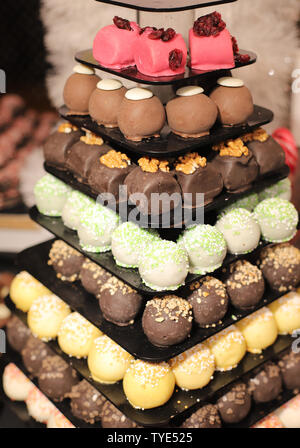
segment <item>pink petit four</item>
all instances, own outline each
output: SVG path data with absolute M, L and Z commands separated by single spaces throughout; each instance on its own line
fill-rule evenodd
M 233 68 L 235 64 L 232 37 L 226 28 L 226 24 L 222 19 L 220 14 L 215 12 L 201 17 L 196 20 L 193 27 L 189 32 L 189 38 L 190 56 L 191 58 L 190 65 L 192 69 L 207 71 L 212 70 L 226 69 Z
M 114 24 L 105 27 L 98 31 L 93 43 L 93 56 L 102 66 L 114 69 L 122 69 L 135 64 L 134 59 L 134 45 L 139 35 L 140 27 L 134 22 L 129 22 L 128 20 L 115 16 L 113 20 Z
M 172 76 L 184 73 L 186 64 L 187 54 L 187 47 L 181 34 L 177 34 L 173 29 L 169 28 L 166 30 L 149 27 L 145 27 L 140 33 L 135 45 L 135 63 L 139 72 L 152 77 L 165 76 Z

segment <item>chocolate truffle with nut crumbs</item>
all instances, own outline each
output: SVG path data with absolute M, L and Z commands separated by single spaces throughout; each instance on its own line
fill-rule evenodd
M 64 170 L 66 169 L 65 162 L 66 164 L 66 158 L 71 147 L 74 144 L 80 139 L 81 133 L 76 127 L 69 123 L 64 123 L 59 126 L 57 130 L 48 137 L 43 146 L 43 151 L 45 160 L 48 164 L 57 168 L 57 169 Z
M 97 389 L 95 389 L 87 380 L 82 380 L 77 384 L 72 387 L 71 392 L 67 395 L 71 400 L 70 404 L 72 413 L 75 417 L 84 421 L 87 423 L 93 424 L 96 422 L 101 420 L 101 412 L 106 400 L 100 393 Z
M 9 343 L 13 349 L 19 352 L 23 349 L 31 333 L 28 327 L 18 318 L 13 314 L 6 326 L 6 335 Z
M 33 336 L 30 336 L 27 341 L 26 344 L 21 353 L 23 362 L 27 370 L 34 376 L 38 376 L 43 360 L 47 357 L 54 356 L 54 354 L 50 348 L 44 343 L 39 339 Z
M 64 361 L 60 356 L 55 355 L 51 357 L 47 357 L 43 360 L 41 368 L 38 375 L 38 382 L 40 390 L 53 400 L 56 401 L 62 401 L 67 395 L 71 390 L 72 386 L 78 383 L 78 378 L 76 373 L 69 364 Z
M 296 390 L 300 389 L 300 353 L 294 353 L 293 351 L 283 356 L 280 360 L 278 364 L 281 370 L 283 381 L 285 387 L 292 390 Z
M 101 414 L 101 422 L 103 428 L 136 428 L 138 427 L 136 423 L 128 418 L 111 403 L 107 400 L 102 409 Z
M 249 391 L 252 395 L 253 399 L 258 403 L 265 403 L 273 400 L 277 398 L 280 393 L 282 389 L 282 380 L 281 376 L 280 369 L 276 364 L 272 363 L 268 363 L 256 376 L 250 379 L 249 384 Z
M 226 423 L 232 424 L 237 423 L 241 421 L 249 414 L 251 406 L 251 397 L 247 390 L 246 384 L 242 383 L 238 383 L 233 387 L 224 395 L 218 400 L 217 404 L 222 420 Z
M 209 404 L 202 407 L 191 415 L 188 419 L 187 418 L 181 426 L 183 428 L 221 428 L 222 425 L 220 417 L 217 406 Z
M 82 285 L 86 291 L 96 296 L 99 294 L 101 286 L 111 277 L 111 274 L 95 263 L 90 260 L 86 258 L 81 266 L 80 275 L 79 275 Z
M 68 281 L 73 282 L 78 279 L 81 268 L 84 261 L 84 256 L 79 252 L 74 249 L 61 240 L 56 240 L 53 244 L 49 253 L 49 259 L 48 264 L 53 267 L 56 272 L 58 278 L 64 281 Z

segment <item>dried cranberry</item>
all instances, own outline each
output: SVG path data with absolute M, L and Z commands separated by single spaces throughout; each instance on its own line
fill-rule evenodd
M 220 32 L 224 30 L 227 24 L 222 20 L 221 14 L 215 11 L 215 12 L 206 15 L 198 18 L 194 23 L 193 29 L 195 34 L 199 36 L 219 36 Z
M 162 37 L 161 36 L 162 41 L 164 41 L 166 42 L 171 40 L 175 37 L 176 33 L 174 29 L 170 28 L 168 28 L 168 29 L 164 31 Z
M 233 36 L 231 36 L 232 41 L 233 51 L 234 55 L 240 54 L 239 53 L 239 48 L 236 38 Z
M 173 49 L 175 50 L 170 51 L 169 56 L 169 65 L 170 69 L 174 71 L 180 67 L 182 63 L 183 57 L 183 53 L 182 51 L 178 49 Z
M 162 36 L 164 32 L 164 29 L 162 28 L 157 30 L 152 29 L 154 30 L 148 35 L 148 38 L 154 40 L 161 39 Z
M 114 16 L 113 21 L 114 25 L 120 29 L 122 29 L 126 30 L 131 31 L 132 29 L 130 25 L 130 22 L 126 19 L 120 18 L 122 17 Z
M 249 62 L 250 60 L 250 55 L 246 54 L 237 54 L 239 55 L 235 55 L 235 61 L 241 63 L 241 64 L 245 64 Z

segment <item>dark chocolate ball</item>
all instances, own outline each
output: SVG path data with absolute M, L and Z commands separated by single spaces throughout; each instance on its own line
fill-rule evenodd
M 233 423 L 238 423 L 246 417 L 250 411 L 251 405 L 251 397 L 247 390 L 246 384 L 242 383 L 238 383 L 228 392 L 219 399 L 217 403 L 218 409 L 220 413 L 222 420 L 226 423 L 232 424 Z
M 72 386 L 78 382 L 78 377 L 76 373 L 69 364 L 64 361 L 60 356 L 55 355 L 55 356 L 45 358 L 42 363 L 41 369 L 40 369 L 38 377 L 38 382 L 40 390 L 43 392 L 54 401 L 62 401 L 71 390 Z
M 188 301 L 173 295 L 169 295 L 162 298 L 155 298 L 147 302 L 143 315 L 142 324 L 144 332 L 151 343 L 157 346 L 170 346 L 181 342 L 187 338 L 191 331 L 192 327 L 192 308 Z
M 82 380 L 77 384 L 72 387 L 71 392 L 67 395 L 71 400 L 70 404 L 72 413 L 75 417 L 84 421 L 88 423 L 93 424 L 97 421 L 101 421 L 101 411 L 106 400 L 100 393 L 97 389 L 95 389 L 87 380 Z
M 78 279 L 81 267 L 84 261 L 84 256 L 79 252 L 74 249 L 61 240 L 56 240 L 53 244 L 50 251 L 48 264 L 52 266 L 56 272 L 58 278 L 64 281 L 70 281 L 72 282 Z
M 229 301 L 225 286 L 220 280 L 209 276 L 207 276 L 202 279 L 193 283 L 190 287 L 191 292 L 189 299 L 193 309 L 194 318 L 200 327 L 206 328 L 211 326 L 220 322 L 227 312 Z
M 99 296 L 99 305 L 105 319 L 117 325 L 122 326 L 130 325 L 133 322 L 141 307 L 142 301 L 142 297 L 136 291 L 115 277 L 111 276 L 107 282 L 102 287 Z
M 181 426 L 183 428 L 221 428 L 222 425 L 217 406 L 209 404 L 202 407 L 194 413 L 187 419 L 185 421 Z
M 80 278 L 82 285 L 86 291 L 96 296 L 100 293 L 101 286 L 111 277 L 111 274 L 95 263 L 86 258 L 81 267 L 80 274 Z
M 286 388 L 291 389 L 300 389 L 300 353 L 295 353 L 291 351 L 290 353 L 282 357 L 278 363 L 280 368 L 284 384 Z
M 43 360 L 47 357 L 55 356 L 50 348 L 47 345 L 37 338 L 31 335 L 28 339 L 25 346 L 21 352 L 22 356 L 23 362 L 27 370 L 34 376 L 38 376 Z
M 6 333 L 7 339 L 9 343 L 13 349 L 19 352 L 23 349 L 31 333 L 29 329 L 20 319 L 13 315 L 7 324 L 6 329 Z
M 277 398 L 280 393 L 282 389 L 282 380 L 281 376 L 280 369 L 277 365 L 273 363 L 268 363 L 257 375 L 250 379 L 249 384 L 249 391 L 252 395 L 255 402 L 260 403 L 265 403 L 273 400 Z
M 249 310 L 259 303 L 263 296 L 265 288 L 265 285 L 262 273 L 257 267 L 245 260 L 239 260 L 230 266 L 230 274 L 226 282 L 227 291 L 231 300 L 231 303 L 237 308 L 243 310 Z
M 260 265 L 263 275 L 269 284 L 271 288 L 279 292 L 285 292 L 292 289 L 297 286 L 300 281 L 300 250 L 297 248 L 287 243 L 266 247 L 261 253 Z
M 108 401 L 106 401 L 102 408 L 101 415 L 101 422 L 103 428 L 136 428 L 138 427 L 136 423 L 128 418 L 111 403 Z

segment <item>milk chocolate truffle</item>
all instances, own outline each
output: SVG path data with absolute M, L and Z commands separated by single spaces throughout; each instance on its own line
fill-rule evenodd
M 183 194 L 187 194 L 184 198 L 184 206 L 191 207 L 199 207 L 203 205 L 200 203 L 200 198 L 197 198 L 197 193 L 202 193 L 204 196 L 204 205 L 209 203 L 223 190 L 223 181 L 221 173 L 217 171 L 211 163 L 207 162 L 206 158 L 201 156 L 197 153 L 190 153 L 184 156 L 180 156 L 175 163 L 175 174 Z
M 297 248 L 287 243 L 277 245 L 265 248 L 261 253 L 260 260 L 260 268 L 262 271 L 263 275 L 269 284 L 271 288 L 279 292 L 286 292 L 293 289 L 300 281 L 300 250 Z
M 97 83 L 97 87 L 90 96 L 89 103 L 89 113 L 92 119 L 99 125 L 103 125 L 108 128 L 113 128 L 118 126 L 117 119 L 119 110 L 127 90 L 120 81 L 113 79 L 102 79 Z
M 12 315 L 6 326 L 6 335 L 9 343 L 13 349 L 19 352 L 23 349 L 31 333 L 27 326 L 23 324 L 21 320 L 14 315 Z
M 207 96 L 203 94 L 204 90 L 198 86 L 186 86 L 179 88 L 176 92 L 176 97 L 168 102 L 166 106 L 167 120 L 172 132 L 185 138 L 198 138 L 209 134 L 209 131 L 217 120 L 218 110 L 216 104 Z
M 285 153 L 281 146 L 270 136 L 267 133 L 264 129 L 260 128 L 251 133 L 243 136 L 242 135 L 242 139 L 247 146 L 251 151 L 256 160 L 259 167 L 259 173 L 261 176 L 273 171 L 279 170 L 281 168 L 285 165 Z
M 200 280 L 193 283 L 189 287 L 191 292 L 189 299 L 192 306 L 195 320 L 200 327 L 207 328 L 220 322 L 227 312 L 229 301 L 225 286 L 221 281 L 213 277 L 207 276 Z
M 22 355 L 23 362 L 27 370 L 34 376 L 38 376 L 42 363 L 45 358 L 50 356 L 54 356 L 54 354 L 48 346 L 39 339 L 33 336 L 30 336 L 27 341 L 26 344 L 21 353 Z
M 119 326 L 126 326 L 132 324 L 141 307 L 142 301 L 142 297 L 134 290 L 120 280 L 113 276 L 111 276 L 105 284 L 101 288 L 99 296 L 99 305 L 105 319 Z
M 170 295 L 162 298 L 155 298 L 147 302 L 143 315 L 142 322 L 143 330 L 147 337 L 153 345 L 160 346 L 170 346 L 180 343 L 188 337 L 192 328 L 192 307 L 187 301 L 174 295 Z
M 243 310 L 249 310 L 259 303 L 263 296 L 265 288 L 265 285 L 262 273 L 258 268 L 246 260 L 239 260 L 230 266 L 229 271 L 229 275 L 226 281 L 226 287 L 232 303 L 236 308 Z
M 140 141 L 144 138 L 155 137 L 160 137 L 160 132 L 164 125 L 166 119 L 164 107 L 158 97 L 154 96 L 150 90 L 141 88 L 134 88 L 127 91 L 119 109 L 118 118 L 118 125 L 121 131 L 128 140 L 136 141 Z
M 247 386 L 243 383 L 239 383 L 232 387 L 229 392 L 224 395 L 218 400 L 217 404 L 221 417 L 224 422 L 229 424 L 238 423 L 246 417 L 250 411 L 251 405 L 251 397 L 247 390 Z
M 254 111 L 253 99 L 251 93 L 242 80 L 231 77 L 222 77 L 217 82 L 217 86 L 210 95 L 210 98 L 214 101 L 218 108 L 218 120 L 225 126 L 232 126 L 245 123 Z
M 97 84 L 101 79 L 95 74 L 95 70 L 84 65 L 78 63 L 73 69 L 74 73 L 68 78 L 64 86 L 63 95 L 64 101 L 69 110 L 69 114 L 80 115 L 87 115 L 89 107 L 89 100 L 92 93 L 96 88 Z
M 239 138 L 235 140 L 230 140 L 225 143 L 222 143 L 213 147 L 213 149 L 220 152 L 214 157 L 212 162 L 213 168 L 222 175 L 224 186 L 229 192 L 234 193 L 242 192 L 250 188 L 251 185 L 258 175 L 259 169 L 256 161 L 251 151 L 244 145 L 242 140 Z
M 55 401 L 62 401 L 67 395 L 71 390 L 72 386 L 78 383 L 78 377 L 76 373 L 69 364 L 64 361 L 60 356 L 55 355 L 51 357 L 47 357 L 43 360 L 41 368 L 38 375 L 38 382 L 40 390 L 44 393 L 50 398 Z
M 71 247 L 61 240 L 56 240 L 52 245 L 51 249 L 49 253 L 49 258 L 48 265 L 52 266 L 55 271 L 56 271 L 57 277 L 63 281 L 68 281 L 72 282 L 76 281 L 79 277 L 80 270 L 82 265 L 84 261 L 84 256 L 79 252 Z
M 125 180 L 124 183 L 127 188 L 127 192 L 129 201 L 134 202 L 139 209 L 144 214 L 155 214 L 168 213 L 180 203 L 181 199 L 181 190 L 179 185 L 175 178 L 174 173 L 170 171 L 169 163 L 168 161 L 160 160 L 153 158 L 143 157 L 138 160 L 139 166 L 132 170 Z M 154 198 L 154 194 L 159 195 L 167 192 L 168 196 L 175 194 L 171 202 L 168 197 Z M 145 194 L 146 202 L 141 199 L 135 200 L 134 195 L 137 193 Z
M 79 276 L 83 287 L 87 291 L 92 294 L 96 296 L 99 294 L 101 286 L 111 277 L 111 274 L 95 263 L 86 258 L 81 267 L 80 274 Z
M 295 353 L 291 351 L 282 357 L 278 363 L 280 368 L 284 384 L 286 388 L 291 389 L 300 389 L 300 353 Z
M 136 423 L 128 418 L 118 409 L 114 405 L 108 401 L 106 401 L 102 408 L 101 415 L 101 423 L 103 428 L 136 428 L 138 427 Z
M 43 145 L 43 149 L 44 157 L 47 163 L 52 166 L 61 170 L 65 170 L 66 168 L 65 164 L 67 155 L 72 145 L 80 139 L 81 133 L 77 128 L 70 123 L 62 123 L 55 132 L 50 135 Z
M 72 414 L 77 418 L 91 424 L 101 420 L 101 412 L 106 400 L 100 393 L 97 389 L 92 386 L 88 381 L 82 380 L 77 384 L 72 387 L 71 392 L 67 395 L 71 400 L 70 405 Z
M 120 192 L 119 187 L 123 184 L 125 179 L 129 173 L 133 170 L 135 165 L 131 164 L 131 160 L 124 154 L 107 147 L 108 148 L 107 152 L 95 160 L 91 167 L 88 178 L 88 184 L 96 194 L 107 193 L 111 193 L 118 202 L 118 200 L 125 201 L 126 197 L 120 197 Z
M 250 379 L 249 384 L 249 391 L 252 395 L 253 398 L 256 403 L 265 403 L 273 400 L 277 398 L 280 393 L 282 389 L 282 380 L 281 376 L 280 369 L 276 364 L 272 363 L 268 363 L 257 375 Z
M 80 137 L 80 140 L 73 145 L 72 146 L 69 151 L 66 160 L 66 169 L 73 173 L 78 180 L 83 183 L 88 183 L 88 179 L 92 166 L 98 161 L 99 157 L 109 151 L 110 147 L 104 144 L 102 138 L 97 136 L 91 132 L 87 131 L 85 136 Z
M 195 412 L 187 419 L 184 422 L 181 426 L 181 428 L 221 428 L 222 426 L 220 417 L 217 406 L 211 404 L 207 404 Z

